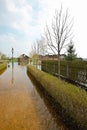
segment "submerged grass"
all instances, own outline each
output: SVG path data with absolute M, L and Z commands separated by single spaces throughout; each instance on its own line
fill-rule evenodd
M 30 74 L 39 82 L 40 82 L 40 83 L 45 89 L 55 100 L 56 101 L 57 101 L 70 117 L 72 119 L 73 119 L 74 124 L 77 124 L 79 130 L 87 130 L 87 93 L 86 91 L 79 88 L 77 88 L 77 87 L 62 80 L 58 79 L 58 78 L 51 75 L 42 71 L 38 70 L 35 67 L 29 66 L 28 65 L 27 69 Z

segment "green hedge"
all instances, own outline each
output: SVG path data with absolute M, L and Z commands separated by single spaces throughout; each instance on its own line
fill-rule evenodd
M 87 130 L 87 92 L 73 85 L 60 80 L 58 78 L 48 74 L 49 73 L 46 73 L 42 71 L 38 70 L 35 68 L 31 66 L 28 66 L 27 69 L 30 74 L 39 82 L 40 82 L 40 83 L 51 96 L 62 106 L 62 108 L 66 110 L 66 114 L 67 112 L 70 116 L 78 126 L 79 130 Z
M 74 81 L 85 83 L 87 83 L 87 62 L 85 61 L 75 61 L 69 62 L 65 61 L 61 61 L 60 64 L 60 74 L 66 77 L 67 78 L 68 78 Z M 58 74 L 58 61 L 42 61 L 42 70 L 51 74 Z
M 6 68 L 7 68 L 7 64 L 5 63 L 0 63 L 0 71 Z
M 3 72 L 4 74 L 5 69 L 6 71 L 7 65 L 6 63 L 5 63 L 0 63 L 0 76 Z

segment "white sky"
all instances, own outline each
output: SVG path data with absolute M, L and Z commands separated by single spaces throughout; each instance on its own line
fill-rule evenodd
M 62 3 L 64 9 L 69 9 L 69 13 L 72 19 L 73 17 L 74 21 L 73 32 L 74 37 L 73 42 L 74 40 L 74 45 L 76 49 L 78 56 L 85 58 L 87 58 L 87 48 L 86 50 L 87 44 L 87 14 L 86 16 L 87 8 L 87 4 L 86 0 L 0 0 L 0 51 L 6 54 L 6 55 L 11 56 L 11 49 L 13 46 L 14 50 L 14 55 L 17 56 L 22 55 L 20 54 L 24 53 L 28 55 L 31 50 L 31 47 L 34 41 L 39 38 L 40 35 L 43 34 L 46 23 L 50 23 L 55 11 L 55 9 L 58 9 L 59 10 Z

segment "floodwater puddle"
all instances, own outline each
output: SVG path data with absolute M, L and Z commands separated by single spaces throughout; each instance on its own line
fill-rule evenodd
M 26 67 L 24 66 L 20 66 L 16 63 L 12 65 L 10 65 L 7 69 L 0 77 L 0 130 L 69 130 L 62 121 L 60 116 L 56 113 L 55 106 L 52 105 L 50 99 L 47 98 L 46 94 L 43 94 L 43 90 L 42 89 L 40 90 L 37 85 L 36 85 L 32 82 L 30 77 L 28 77 L 26 71 Z

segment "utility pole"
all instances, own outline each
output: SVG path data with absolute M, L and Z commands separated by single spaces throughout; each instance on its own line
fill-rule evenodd
M 11 82 L 13 85 L 14 79 L 13 74 L 14 76 L 13 72 L 14 66 L 13 57 L 14 49 L 12 47 L 12 77 Z
M 14 49 L 12 47 L 12 68 L 13 66 L 13 57 Z

